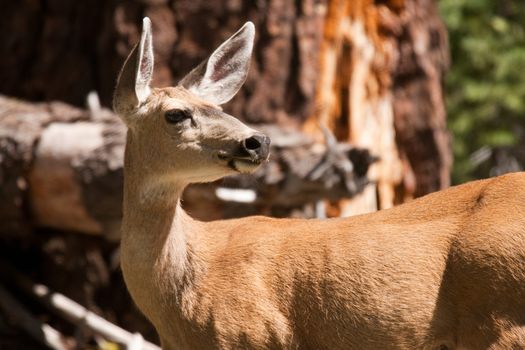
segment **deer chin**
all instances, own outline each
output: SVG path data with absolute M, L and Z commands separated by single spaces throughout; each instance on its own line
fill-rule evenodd
M 245 159 L 233 158 L 228 162 L 228 166 L 234 170 L 240 173 L 250 174 L 254 172 L 258 169 L 261 164 L 261 162 L 257 160 Z

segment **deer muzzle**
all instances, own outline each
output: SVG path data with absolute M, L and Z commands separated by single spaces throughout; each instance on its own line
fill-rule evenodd
M 255 134 L 241 142 L 241 152 L 248 156 L 249 160 L 256 162 L 261 162 L 267 159 L 269 155 L 270 145 L 270 138 L 263 134 Z

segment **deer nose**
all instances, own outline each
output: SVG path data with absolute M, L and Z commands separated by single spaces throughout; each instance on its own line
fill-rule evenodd
M 269 153 L 270 139 L 269 137 L 263 134 L 256 134 L 244 140 L 243 140 L 241 145 L 244 151 L 248 153 L 252 157 L 258 160 L 263 160 L 267 158 Z

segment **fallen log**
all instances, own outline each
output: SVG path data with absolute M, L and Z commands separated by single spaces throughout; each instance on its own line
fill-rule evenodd
M 0 233 L 16 233 L 36 227 L 49 227 L 61 230 L 103 235 L 110 239 L 118 239 L 121 214 L 124 145 L 125 141 L 125 127 L 117 116 L 105 109 L 82 110 L 60 103 L 44 103 L 32 104 L 0 96 L 0 210 Z M 323 199 L 335 200 L 351 197 L 362 191 L 368 182 L 367 173 L 369 165 L 376 160 L 366 149 L 359 149 L 345 143 L 338 143 L 332 138 L 331 142 L 320 144 L 297 130 L 257 124 L 258 129 L 268 134 L 272 140 L 272 157 L 253 177 L 234 176 L 216 183 L 194 186 L 186 192 L 184 205 L 197 217 L 204 220 L 258 213 L 281 216 Z M 250 202 L 242 199 L 242 210 L 239 210 L 238 195 L 224 195 L 224 188 L 234 194 L 239 189 L 252 193 Z

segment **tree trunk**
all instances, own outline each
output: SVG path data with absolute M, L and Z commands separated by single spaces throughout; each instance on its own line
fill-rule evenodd
M 449 66 L 449 55 L 448 38 L 445 26 L 439 16 L 436 2 L 432 0 L 412 0 L 407 2 L 398 16 L 401 26 L 400 30 L 395 33 L 398 42 L 397 49 L 399 56 L 393 75 L 393 90 L 396 139 L 405 168 L 404 195 L 418 197 L 450 186 L 450 175 L 452 164 L 451 138 L 446 126 L 446 113 L 443 92 L 443 80 Z
M 249 76 L 242 90 L 226 108 L 230 112 L 250 122 L 278 122 L 298 124 L 310 113 L 316 86 L 318 51 L 325 5 L 324 1 L 308 0 L 297 2 L 285 0 L 241 1 L 220 0 L 216 1 L 200 0 L 169 1 L 165 0 L 124 1 L 88 0 L 73 1 L 59 0 L 49 2 L 22 0 L 7 3 L 0 14 L 0 21 L 5 28 L 0 33 L 0 50 L 6 53 L 0 67 L 5 76 L 0 82 L 0 92 L 31 100 L 61 100 L 79 106 L 84 104 L 85 97 L 92 89 L 99 93 L 103 105 L 110 107 L 112 94 L 118 71 L 127 55 L 140 36 L 142 17 L 149 16 L 153 24 L 155 63 L 153 86 L 172 85 L 208 55 L 224 40 L 237 30 L 249 19 L 257 26 L 256 46 Z
M 349 215 L 388 207 L 448 186 L 451 163 L 451 156 L 442 91 L 442 80 L 448 64 L 448 51 L 446 30 L 437 13 L 436 4 L 429 0 L 366 1 L 334 0 L 329 3 L 320 53 L 320 74 L 316 97 L 317 108 L 305 124 L 305 130 L 315 133 L 319 122 L 334 130 L 339 139 L 368 149 L 381 158 L 371 171 L 370 177 L 376 181 L 376 188 L 370 187 L 358 198 L 340 203 L 338 215 Z

